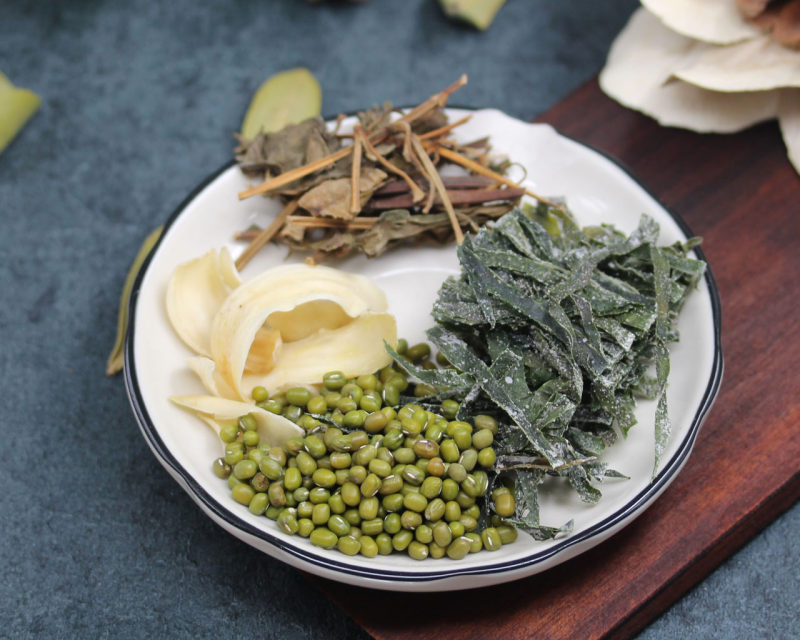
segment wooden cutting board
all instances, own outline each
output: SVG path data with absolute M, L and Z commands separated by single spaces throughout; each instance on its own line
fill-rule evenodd
M 722 336 L 725 370 L 721 389 L 685 468 L 652 507 L 619 534 L 587 553 L 542 574 L 500 586 L 465 592 L 436 594 L 402 594 L 351 588 L 325 581 L 317 584 L 376 639 L 415 639 L 544 638 L 552 639 L 627 638 L 642 628 L 800 497 L 800 341 L 797 335 L 800 298 L 800 179 L 789 163 L 775 122 L 764 124 L 735 135 L 702 135 L 664 127 L 607 99 L 593 79 L 537 120 L 618 159 L 668 208 L 682 217 L 696 235 L 704 236 L 703 249 L 719 285 L 722 303 Z

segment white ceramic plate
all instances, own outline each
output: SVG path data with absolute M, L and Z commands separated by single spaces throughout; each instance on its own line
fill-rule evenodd
M 719 298 L 710 270 L 688 301 L 680 318 L 680 342 L 672 346 L 668 398 L 673 432 L 658 475 L 652 480 L 654 404 L 642 401 L 636 411 L 639 422 L 625 439 L 609 449 L 602 459 L 631 479 L 609 481 L 600 487 L 604 495 L 596 506 L 584 505 L 560 479 L 549 480 L 542 493 L 542 523 L 557 526 L 574 519 L 573 534 L 561 539 L 538 543 L 524 534 L 498 551 L 472 554 L 460 561 L 445 559 L 417 562 L 402 554 L 372 558 L 352 557 L 314 547 L 307 539 L 282 534 L 271 520 L 257 516 L 232 501 L 226 484 L 212 474 L 210 462 L 220 455 L 220 441 L 202 422 L 170 403 L 168 396 L 205 392 L 184 362 L 191 354 L 173 332 L 166 316 L 164 303 L 167 281 L 176 265 L 226 244 L 236 257 L 244 247 L 231 241 L 233 233 L 254 223 L 265 225 L 278 210 L 280 205 L 263 197 L 239 201 L 236 194 L 249 184 L 236 167 L 228 164 L 197 188 L 174 213 L 135 286 L 131 301 L 130 331 L 126 345 L 125 377 L 129 397 L 144 437 L 160 462 L 209 517 L 238 538 L 290 565 L 333 580 L 388 590 L 431 591 L 473 588 L 512 580 L 546 570 L 604 541 L 643 512 L 669 484 L 686 461 L 703 420 L 717 394 L 722 372 Z M 581 224 L 610 223 L 629 233 L 645 212 L 661 224 L 661 244 L 685 239 L 689 234 L 684 224 L 649 195 L 625 170 L 599 153 L 561 135 L 547 125 L 523 123 L 494 110 L 480 110 L 458 132 L 464 141 L 490 134 L 494 151 L 506 154 L 526 169 L 525 185 L 541 195 L 564 196 Z M 372 261 L 357 257 L 336 266 L 370 276 L 386 292 L 391 310 L 397 317 L 399 334 L 412 343 L 423 339 L 432 322 L 429 313 L 441 281 L 458 270 L 453 246 L 398 249 Z M 244 269 L 244 279 L 286 259 L 286 249 L 270 246 Z M 463 111 L 451 110 L 452 120 L 463 115 Z

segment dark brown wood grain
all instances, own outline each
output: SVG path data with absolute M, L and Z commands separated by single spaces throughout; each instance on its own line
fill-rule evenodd
M 730 136 L 702 135 L 658 126 L 654 121 L 619 106 L 603 95 L 593 80 L 538 119 L 614 157 L 630 169 L 651 192 L 686 221 L 694 233 L 704 237 L 703 248 L 718 283 L 722 302 L 722 336 L 725 370 L 721 391 L 700 433 L 694 451 L 682 472 L 654 505 L 628 527 L 598 547 L 548 572 L 500 586 L 455 594 L 419 595 L 348 589 L 321 580 L 320 586 L 367 631 L 378 639 L 549 638 L 625 638 L 641 629 L 800 496 L 800 396 L 798 314 L 800 303 L 800 179 L 789 165 L 776 123 L 767 123 Z

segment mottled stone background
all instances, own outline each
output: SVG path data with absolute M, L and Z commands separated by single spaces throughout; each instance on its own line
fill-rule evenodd
M 42 108 L 0 157 L 0 437 L 0 636 L 14 638 L 196 637 L 359 638 L 367 635 L 298 573 L 243 544 L 209 521 L 158 464 L 138 432 L 120 377 L 106 378 L 103 365 L 114 336 L 118 296 L 127 269 L 140 243 L 204 177 L 230 158 L 233 139 L 254 89 L 272 73 L 300 65 L 308 67 L 323 85 L 325 115 L 351 111 L 388 99 L 399 105 L 418 102 L 466 72 L 471 81 L 453 101 L 461 106 L 494 106 L 525 120 L 537 116 L 599 70 L 613 38 L 638 3 L 633 0 L 510 0 L 486 34 L 446 20 L 434 0 L 372 0 L 364 4 L 332 2 L 311 5 L 300 0 L 125 2 L 107 0 L 29 1 L 0 0 L 0 71 L 42 96 Z M 796 638 L 799 507 L 794 507 L 642 633 L 642 638 Z

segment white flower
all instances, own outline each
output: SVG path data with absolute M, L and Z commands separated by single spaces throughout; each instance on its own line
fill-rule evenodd
M 705 132 L 728 133 L 738 131 L 761 121 L 778 118 L 791 163 L 800 173 L 800 51 L 783 46 L 762 30 L 741 16 L 736 0 L 641 0 L 644 7 L 637 10 L 613 44 L 605 66 L 600 75 L 600 85 L 605 93 L 622 104 L 655 118 L 660 124 Z

